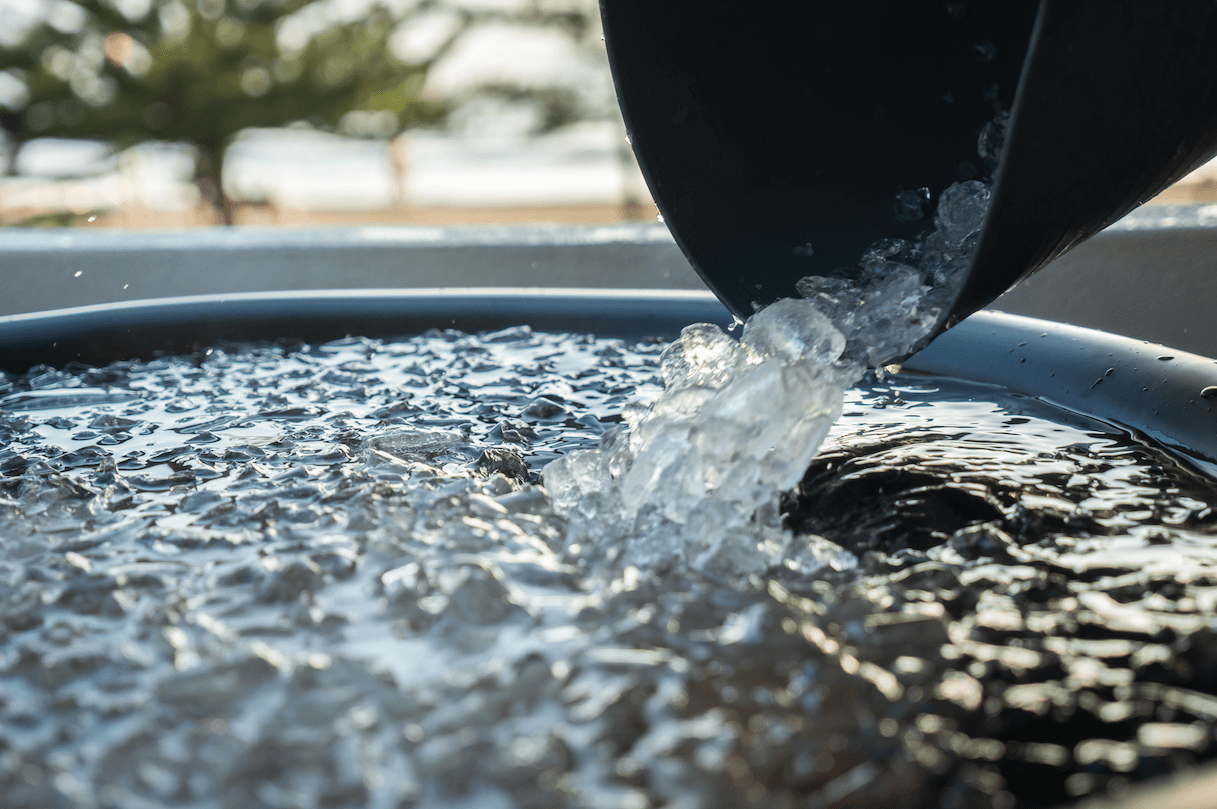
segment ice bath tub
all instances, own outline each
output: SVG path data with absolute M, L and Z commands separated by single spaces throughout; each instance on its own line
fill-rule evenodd
M 141 302 L 0 319 L 0 352 L 10 373 L 52 378 L 64 366 L 89 375 L 89 394 L 120 409 L 138 400 L 104 395 L 127 372 L 79 369 L 167 352 L 151 371 L 182 383 L 182 406 L 77 419 L 51 383 L 9 388 L 0 399 L 11 452 L 0 460 L 6 540 L 0 603 L 0 789 L 7 805 L 443 806 L 734 805 L 1034 806 L 1117 791 L 1133 780 L 1183 769 L 1214 754 L 1211 619 L 1217 612 L 1217 560 L 1207 539 L 1217 490 L 1202 474 L 1216 459 L 1213 361 L 1102 333 L 986 312 L 953 329 L 886 382 L 869 382 L 850 400 L 838 436 L 864 435 L 830 444 L 788 506 L 791 526 L 841 542 L 848 552 L 812 541 L 793 567 L 727 581 L 615 564 L 612 548 L 579 547 L 512 448 L 545 443 L 566 423 L 583 445 L 612 426 L 610 400 L 624 399 L 628 356 L 656 358 L 658 343 L 635 353 L 590 339 L 548 343 L 542 332 L 592 333 L 599 338 L 675 337 L 688 322 L 730 320 L 708 293 L 497 290 L 237 295 Z M 501 421 L 470 445 L 437 415 L 420 426 L 384 385 L 363 386 L 360 373 L 400 374 L 416 397 L 490 378 L 522 401 L 469 396 L 470 412 Z M 582 362 L 568 382 L 612 394 L 577 419 L 520 365 L 505 382 L 479 350 L 518 346 L 536 363 Z M 215 421 L 206 409 L 211 394 L 255 403 L 280 423 L 306 426 L 295 448 L 232 417 Z M 496 333 L 466 358 L 445 359 L 465 338 L 441 332 L 438 352 L 393 354 L 375 340 L 431 330 Z M 223 375 L 242 360 L 230 341 L 277 343 L 250 362 L 242 391 Z M 1024 475 L 1052 478 L 1059 492 L 1092 485 L 1096 496 L 1052 503 Z M 949 466 L 950 457 L 969 428 L 977 470 Z M 1021 430 L 1037 435 L 1007 471 L 999 467 Z M 66 518 L 121 515 L 84 532 Z M 184 424 L 174 446 L 155 436 L 177 418 Z M 310 384 L 329 385 L 339 406 L 313 396 Z M 65 454 L 46 453 L 43 435 L 65 443 Z M 119 457 L 144 440 L 151 458 Z M 890 513 L 856 514 L 868 497 Z M 23 536 L 22 508 L 39 530 Z M 891 515 L 918 524 L 902 534 Z M 405 478 L 433 488 L 401 490 Z

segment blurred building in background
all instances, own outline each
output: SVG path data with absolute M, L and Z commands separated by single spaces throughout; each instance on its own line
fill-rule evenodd
M 0 185 L 0 223 L 167 228 L 222 223 L 251 224 L 599 222 L 654 218 L 655 210 L 625 138 L 606 61 L 594 0 L 194 0 L 0 0 L 0 110 L 5 156 Z

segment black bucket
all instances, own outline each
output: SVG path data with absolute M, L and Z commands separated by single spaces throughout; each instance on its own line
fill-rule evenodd
M 796 296 L 796 282 L 809 275 L 855 277 L 862 252 L 880 239 L 914 240 L 930 226 L 937 195 L 957 181 L 991 181 L 993 197 L 966 282 L 941 322 L 982 309 L 1020 280 L 1146 201 L 1217 152 L 1217 12 L 1210 2 L 1114 3 L 1107 0 L 1017 0 L 935 3 L 885 0 L 771 5 L 685 0 L 601 0 L 606 43 L 622 112 L 643 174 L 672 234 L 709 287 L 741 318 L 780 298 Z

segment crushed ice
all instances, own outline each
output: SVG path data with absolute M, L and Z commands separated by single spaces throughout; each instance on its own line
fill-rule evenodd
M 926 340 L 963 282 L 987 208 L 990 189 L 979 181 L 955 183 L 940 195 L 933 230 L 914 243 L 884 239 L 867 250 L 857 271 L 849 278 L 808 276 L 797 284 L 802 298 L 780 300 L 749 317 L 738 342 L 710 323 L 690 326 L 662 355 L 663 392 L 649 406 L 633 405 L 625 414 L 628 427 L 615 427 L 603 436 L 599 448 L 571 453 L 545 467 L 544 480 L 558 510 L 572 519 L 572 542 L 593 546 L 620 563 L 652 570 L 675 564 L 716 576 L 756 574 L 780 565 L 796 568 L 849 565 L 849 553 L 796 543 L 780 523 L 778 499 L 798 482 L 840 411 L 845 391 L 858 381 L 866 367 L 879 368 L 902 359 Z

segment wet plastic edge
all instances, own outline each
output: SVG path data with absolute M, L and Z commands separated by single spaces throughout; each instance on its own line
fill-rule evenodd
M 903 365 L 906 371 L 995 385 L 1131 431 L 1195 461 L 1197 466 L 1211 473 L 1217 460 L 1217 398 L 1207 399 L 1202 391 L 1217 385 L 1217 361 L 1164 346 L 1061 323 L 991 311 L 975 313 L 929 345 Z

